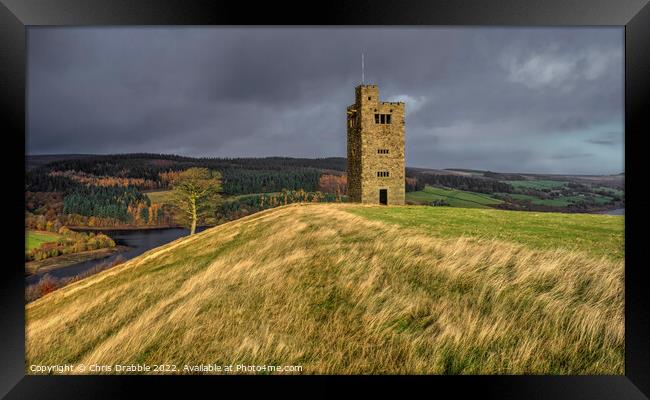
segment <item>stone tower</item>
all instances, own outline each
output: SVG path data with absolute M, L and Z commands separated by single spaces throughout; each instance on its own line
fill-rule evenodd
M 355 88 L 355 103 L 347 108 L 347 158 L 348 192 L 350 201 L 372 204 L 404 205 L 405 199 L 405 104 L 401 102 L 382 102 L 379 98 L 379 90 L 377 85 L 361 85 Z

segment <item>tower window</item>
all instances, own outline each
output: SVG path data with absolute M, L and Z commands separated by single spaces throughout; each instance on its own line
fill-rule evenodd
M 370 96 L 368 96 L 368 100 L 371 100 L 373 98 Z
M 389 114 L 375 114 L 375 123 L 378 124 L 390 124 L 391 122 L 391 115 Z
M 389 154 L 389 149 L 378 149 L 377 152 L 379 154 Z
M 389 172 L 387 171 L 378 171 L 377 173 L 377 177 L 389 177 Z

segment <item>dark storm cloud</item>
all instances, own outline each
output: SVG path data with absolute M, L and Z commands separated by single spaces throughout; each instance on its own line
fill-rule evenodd
M 557 154 L 550 157 L 551 159 L 562 160 L 581 158 L 588 157 L 592 157 L 593 155 L 594 154 L 586 153 L 564 153 L 562 154 Z
M 203 156 L 263 156 L 278 155 L 316 157 L 345 155 L 345 107 L 353 101 L 353 89 L 360 81 L 360 52 L 366 53 L 366 81 L 379 85 L 382 98 L 407 102 L 407 165 L 438 168 L 459 167 L 507 171 L 565 173 L 619 173 L 623 167 L 622 132 L 618 138 L 607 133 L 623 131 L 623 31 L 619 28 L 522 29 L 503 28 L 114 28 L 29 28 L 28 37 L 28 151 L 33 154 L 74 153 L 161 152 Z M 558 160 L 558 154 L 576 155 Z
M 600 136 L 588 139 L 584 142 L 591 144 L 595 144 L 599 145 L 608 146 L 622 147 L 622 143 L 623 135 L 619 132 L 609 132 Z
M 612 146 L 616 144 L 617 143 L 613 140 L 607 139 L 590 139 L 586 141 L 587 143 L 603 145 Z

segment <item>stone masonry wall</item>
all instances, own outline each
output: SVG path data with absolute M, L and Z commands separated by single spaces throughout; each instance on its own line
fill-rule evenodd
M 351 201 L 373 204 L 379 204 L 379 189 L 387 189 L 388 204 L 395 205 L 403 205 L 405 201 L 405 156 L 404 152 L 405 140 L 405 104 L 401 102 L 382 102 L 379 98 L 379 91 L 377 85 L 362 85 L 356 88 L 356 103 L 348 107 L 348 192 Z M 379 124 L 375 122 L 375 114 L 383 114 L 390 115 L 391 124 Z M 378 176 L 379 171 L 383 175 L 387 172 L 390 176 Z
M 356 110 L 356 105 L 348 106 L 347 115 L 348 115 L 347 128 L 347 148 L 348 194 L 350 201 L 355 202 L 361 202 L 361 142 L 360 127 L 358 124 L 358 114 Z

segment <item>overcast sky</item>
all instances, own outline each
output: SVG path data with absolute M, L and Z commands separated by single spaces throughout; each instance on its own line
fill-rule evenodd
M 611 174 L 623 172 L 624 109 L 623 28 L 264 28 L 164 27 L 122 28 L 38 28 L 28 28 L 28 91 L 27 146 L 29 154 L 147 152 L 219 157 L 262 156 L 319 157 L 346 156 L 346 106 L 354 102 L 354 87 L 361 82 L 361 52 L 365 53 L 365 83 L 378 84 L 382 101 L 406 101 L 406 157 L 408 166 L 443 168 L 469 168 L 508 172 Z

